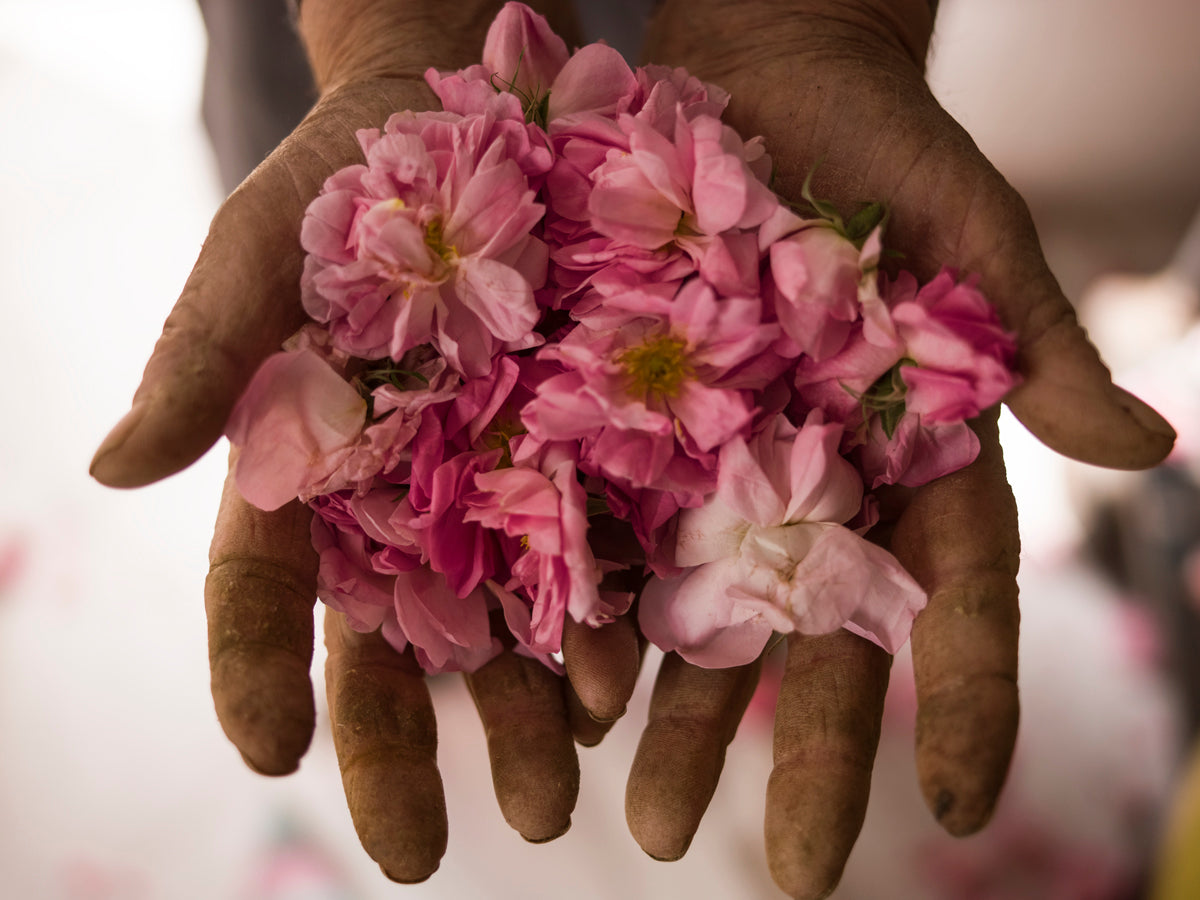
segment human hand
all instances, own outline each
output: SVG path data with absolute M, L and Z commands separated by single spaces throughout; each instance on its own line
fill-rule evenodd
M 947 263 L 981 276 L 981 287 L 1018 338 L 1023 384 L 1006 399 L 1016 416 L 1051 448 L 1076 459 L 1117 468 L 1148 468 L 1169 453 L 1174 434 L 1162 417 L 1113 384 L 1045 263 L 1030 216 L 1022 201 L 933 98 L 922 76 L 932 17 L 926 1 L 882 2 L 664 0 L 652 25 L 648 56 L 720 85 L 733 97 L 725 119 L 743 135 L 763 135 L 776 167 L 776 190 L 795 198 L 814 166 L 813 193 L 850 212 L 862 201 L 881 200 L 889 206 L 888 245 L 904 254 L 903 266 L 925 281 Z M 872 536 L 891 550 L 930 596 L 911 634 L 918 694 L 917 763 L 923 794 L 938 820 L 953 834 L 968 834 L 985 825 L 1004 780 L 1017 728 L 1017 523 L 992 413 L 974 423 L 983 449 L 974 465 L 918 489 L 885 497 L 884 521 Z M 887 654 L 845 631 L 822 637 L 793 636 L 776 716 L 775 765 L 767 790 L 766 844 L 773 877 L 793 897 L 820 897 L 833 890 L 863 821 L 888 674 Z M 627 814 L 633 835 L 650 855 L 671 860 L 684 854 L 716 785 L 725 751 L 758 678 L 754 668 L 705 672 L 667 656 L 628 785 Z
M 329 174 L 362 158 L 355 130 L 380 125 L 396 110 L 429 108 L 435 103 L 421 76 L 429 65 L 452 69 L 475 60 L 497 3 L 435 4 L 386 0 L 306 0 L 300 24 L 322 94 L 317 106 L 291 136 L 235 191 L 217 213 L 198 261 L 152 355 L 130 411 L 105 439 L 92 464 L 95 478 L 118 488 L 145 485 L 184 468 L 208 450 L 221 434 L 231 409 L 258 365 L 305 322 L 298 289 L 303 261 L 299 232 L 305 209 Z M 229 479 L 216 524 L 206 589 L 213 696 L 222 727 L 252 769 L 271 776 L 293 772 L 310 743 L 315 721 L 310 671 L 317 561 L 309 535 L 310 512 L 298 502 L 267 513 L 245 502 Z M 327 680 L 330 715 L 350 811 L 366 850 L 393 880 L 421 881 L 435 870 L 445 849 L 447 829 L 445 803 L 436 764 L 436 729 L 428 692 L 412 656 L 398 654 L 377 635 L 358 635 L 338 613 L 326 614 Z M 549 840 L 567 830 L 578 787 L 578 766 L 571 737 L 594 744 L 623 707 L 637 670 L 637 638 L 624 622 L 596 632 L 570 630 L 564 640 L 577 692 L 533 661 L 507 651 L 467 679 L 486 731 L 498 801 L 509 824 L 531 841 Z

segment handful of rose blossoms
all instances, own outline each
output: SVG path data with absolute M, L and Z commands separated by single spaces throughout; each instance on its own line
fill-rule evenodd
M 650 573 L 638 606 L 639 629 L 655 644 L 703 667 L 739 665 L 757 657 L 774 632 L 851 630 L 895 653 L 926 596 L 891 555 L 862 536 L 878 519 L 873 491 L 886 484 L 919 485 L 972 462 L 979 444 L 966 422 L 1014 387 L 1015 344 L 975 285 L 946 269 L 924 286 L 904 272 L 892 280 L 881 273 L 881 209 L 871 205 L 847 221 L 810 196 L 811 217 L 802 217 L 769 189 L 770 161 L 760 139 L 744 140 L 720 120 L 728 95 L 678 69 L 650 66 L 632 70 L 614 49 L 594 43 L 571 54 L 542 18 L 510 2 L 489 30 L 482 65 L 426 76 L 444 110 L 395 113 L 383 128 L 357 134 L 367 161 L 332 175 L 304 218 L 302 300 L 312 321 L 260 367 L 228 421 L 227 435 L 240 449 L 234 474 L 247 501 L 272 510 L 297 497 L 312 506 L 320 597 L 359 630 L 381 632 L 398 651 L 410 646 L 426 671 L 475 670 L 502 649 L 492 624 L 502 619 L 519 649 L 555 668 L 565 616 L 596 626 L 628 611 L 634 596 L 611 574 L 630 567 Z

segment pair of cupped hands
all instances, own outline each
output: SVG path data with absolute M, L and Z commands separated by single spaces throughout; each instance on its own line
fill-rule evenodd
M 919 278 L 929 278 L 945 263 L 981 275 L 983 289 L 1019 340 L 1022 383 L 1006 400 L 1014 414 L 1047 445 L 1070 457 L 1117 468 L 1151 467 L 1169 453 L 1175 433 L 1155 412 L 1114 385 L 1046 265 L 1026 205 L 929 94 L 922 71 L 934 17 L 926 0 L 664 0 L 650 25 L 646 57 L 680 67 L 731 92 L 727 121 L 744 136 L 763 135 L 777 169 L 776 189 L 794 199 L 816 163 L 813 193 L 851 210 L 862 200 L 884 200 L 892 211 L 886 239 Z M 308 117 L 222 206 L 126 415 L 105 440 L 92 465 L 95 478 L 111 486 L 141 486 L 183 469 L 211 447 L 257 365 L 301 325 L 299 228 L 306 207 L 335 169 L 361 161 L 355 130 L 380 126 L 393 111 L 434 106 L 421 75 L 428 66 L 451 70 L 476 62 L 497 3 L 392 0 L 303 0 L 299 22 L 322 96 Z M 975 422 L 983 448 L 974 465 L 920 488 L 883 497 L 884 520 L 872 537 L 891 550 L 930 595 L 911 632 L 917 692 L 916 757 L 922 791 L 935 818 L 953 835 L 971 834 L 986 823 L 1004 780 L 1017 729 L 1018 523 L 992 412 Z M 312 737 L 316 717 L 310 680 L 317 559 L 310 543 L 308 509 L 297 502 L 269 514 L 248 505 L 229 481 L 220 506 L 206 587 L 213 697 L 224 731 L 254 770 L 279 776 L 295 770 Z M 863 819 L 891 661 L 883 649 L 845 631 L 823 636 L 791 635 L 775 719 L 773 771 L 766 787 L 765 841 L 772 875 L 794 897 L 824 897 L 837 882 Z M 392 880 L 415 883 L 435 872 L 446 846 L 448 829 L 430 696 L 418 665 L 373 634 L 355 633 L 338 613 L 325 612 L 329 712 L 349 808 L 365 849 Z M 496 794 L 506 821 L 529 841 L 548 841 L 568 829 L 580 779 L 575 744 L 594 745 L 626 708 L 641 662 L 634 622 L 620 620 L 597 631 L 568 621 L 563 641 L 567 678 L 508 651 L 466 678 L 485 729 Z M 668 653 L 659 668 L 646 725 L 630 771 L 625 809 L 632 834 L 649 855 L 666 861 L 684 855 L 718 781 L 725 752 L 757 683 L 760 666 L 704 671 Z M 572 21 L 553 3 L 533 3 L 571 43 Z

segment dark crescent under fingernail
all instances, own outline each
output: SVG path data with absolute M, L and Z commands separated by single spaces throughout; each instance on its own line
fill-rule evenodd
M 946 789 L 942 789 L 937 793 L 935 804 L 935 816 L 940 821 L 946 817 L 954 807 L 955 801 L 954 795 Z

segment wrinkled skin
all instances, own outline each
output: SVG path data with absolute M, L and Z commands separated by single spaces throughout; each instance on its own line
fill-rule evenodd
M 930 96 L 920 72 L 929 22 L 899 28 L 867 0 L 834 4 L 666 0 L 653 26 L 650 59 L 684 67 L 732 92 L 729 122 L 745 135 L 764 134 L 778 170 L 777 190 L 792 196 L 818 160 L 814 192 L 848 208 L 861 199 L 884 199 L 893 209 L 888 241 L 905 254 L 904 266 L 927 278 L 944 262 L 977 272 L 1008 326 L 1019 332 L 1024 385 L 1008 399 L 1015 414 L 1052 448 L 1078 459 L 1122 468 L 1150 467 L 1169 452 L 1173 433 L 1153 412 L 1113 386 L 1045 265 L 1025 206 Z M 255 367 L 304 321 L 297 290 L 302 261 L 298 235 L 303 211 L 329 173 L 360 159 L 354 129 L 380 126 L 395 109 L 428 107 L 434 100 L 418 78 L 426 65 L 453 69 L 476 59 L 495 4 L 456 4 L 431 17 L 400 0 L 305 1 L 302 24 L 323 96 L 311 115 L 222 207 L 127 414 L 97 452 L 92 474 L 120 488 L 147 484 L 188 466 L 211 446 Z M 953 834 L 968 834 L 986 823 L 1004 779 L 1017 727 L 1017 527 L 992 414 L 975 423 L 984 447 L 975 465 L 911 493 L 885 498 L 886 523 L 877 535 L 931 594 L 912 635 L 919 698 L 917 756 L 922 789 L 935 816 Z M 271 775 L 294 771 L 311 738 L 315 715 L 310 682 L 316 561 L 308 539 L 308 511 L 295 503 L 269 514 L 249 506 L 227 485 L 216 528 L 206 589 L 214 699 L 224 729 L 252 769 Z M 835 885 L 863 820 L 890 660 L 875 646 L 845 632 L 821 637 L 792 637 L 776 718 L 774 771 L 767 786 L 766 841 L 773 876 L 792 897 L 824 897 Z M 436 870 L 446 844 L 446 810 L 436 763 L 436 727 L 427 690 L 413 659 L 326 614 L 330 714 L 349 807 L 365 849 L 394 881 L 419 882 Z M 550 840 L 568 828 L 579 782 L 573 739 L 593 745 L 624 708 L 638 671 L 638 637 L 628 620 L 598 630 L 566 628 L 567 682 L 508 652 L 468 678 L 487 736 L 497 796 L 508 823 L 530 841 Z M 648 722 L 631 770 L 626 811 L 633 834 L 651 857 L 671 860 L 684 854 L 716 785 L 725 751 L 757 682 L 758 666 L 706 672 L 669 655 L 660 670 Z

